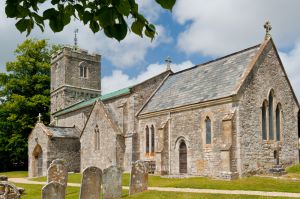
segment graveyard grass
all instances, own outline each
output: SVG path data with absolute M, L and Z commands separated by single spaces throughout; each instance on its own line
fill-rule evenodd
M 265 197 L 255 196 L 239 195 L 235 195 L 213 194 L 192 193 L 170 192 L 147 191 L 129 197 L 128 192 L 128 190 L 123 190 L 122 198 L 127 199 L 166 199 L 172 198 L 183 199 L 217 199 L 215 198 L 221 199 L 225 198 L 238 199 L 249 199 L 247 198 L 260 199 L 264 198 L 267 199 L 280 199 L 280 197 Z M 25 195 L 22 195 L 22 199 L 40 199 L 41 197 L 41 190 L 43 186 L 44 185 L 38 185 L 20 184 L 16 184 L 17 186 L 25 188 Z M 78 187 L 67 187 L 66 199 L 78 199 L 80 188 Z
M 12 171 L 10 172 L 4 172 L 0 173 L 0 176 L 7 176 L 9 178 L 23 178 L 28 176 L 28 171 Z
M 166 187 L 189 188 L 215 189 L 230 190 L 246 190 L 265 191 L 288 192 L 300 193 L 300 181 L 296 181 L 253 176 L 232 181 L 216 180 L 201 177 L 185 178 L 181 179 L 175 178 L 163 178 L 158 176 L 150 175 L 149 178 L 149 186 L 156 187 Z M 244 196 L 238 195 L 207 194 L 187 193 L 168 192 L 148 191 L 129 197 L 128 194 L 128 190 L 123 190 L 123 198 L 131 198 L 142 199 L 146 198 L 159 199 L 166 199 L 175 197 L 179 199 L 184 198 L 184 199 L 203 198 L 253 198 L 276 198 L 274 197 Z M 17 184 L 17 186 L 24 187 L 26 191 L 26 195 L 23 196 L 22 199 L 36 199 L 40 198 L 42 185 L 21 184 Z M 300 178 L 300 164 L 287 168 L 287 177 L 294 176 Z M 68 187 L 67 192 L 67 199 L 79 198 L 79 187 Z M 0 175 L 5 175 L 11 178 L 16 178 L 27 177 L 27 172 L 23 171 L 0 173 Z M 68 182 L 77 183 L 81 183 L 81 174 L 69 174 L 69 178 Z M 127 172 L 123 176 L 123 186 L 129 186 L 130 176 Z M 46 177 L 32 178 L 31 180 L 46 182 Z
M 264 177 L 260 177 L 254 176 L 231 181 L 217 180 L 201 177 L 184 178 L 180 179 L 176 178 L 166 178 L 158 176 L 153 175 L 149 175 L 149 187 L 165 187 L 188 188 L 216 189 L 229 190 L 245 190 L 262 191 L 285 192 L 289 192 L 300 193 L 300 181 L 295 181 L 280 179 L 276 179 Z M 300 176 L 300 164 L 292 167 L 287 168 L 288 173 L 287 177 L 296 176 Z M 68 182 L 75 183 L 81 183 L 81 174 L 70 174 L 69 177 Z M 130 174 L 126 173 L 123 175 L 123 179 L 122 186 L 129 186 L 130 178 Z M 33 178 L 32 180 L 45 182 L 47 177 Z

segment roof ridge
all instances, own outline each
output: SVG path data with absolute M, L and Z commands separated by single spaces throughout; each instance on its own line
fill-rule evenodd
M 256 48 L 260 46 L 261 46 L 261 44 L 257 44 L 257 45 L 252 46 L 241 50 L 230 54 L 225 55 L 225 56 L 214 59 L 200 64 L 198 64 L 194 66 L 177 72 L 170 75 L 175 75 L 180 73 L 185 72 L 189 70 L 195 69 L 195 68 L 208 65 L 208 64 L 216 62 L 221 60 L 232 56 L 237 54 L 241 54 L 242 53 Z
M 48 127 L 53 128 L 75 128 L 75 126 L 70 127 L 56 126 L 46 126 L 48 129 Z

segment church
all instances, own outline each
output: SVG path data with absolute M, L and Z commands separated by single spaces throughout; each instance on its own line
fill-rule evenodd
M 149 163 L 149 172 L 159 175 L 176 176 L 180 175 L 203 176 L 222 179 L 234 179 L 255 174 L 267 173 L 274 165 L 289 166 L 299 162 L 298 138 L 298 120 L 299 104 L 279 56 L 275 45 L 270 35 L 266 34 L 265 40 L 260 44 L 208 62 L 175 73 L 171 71 L 170 63 L 165 71 L 138 84 L 106 94 L 101 95 L 101 55 L 91 54 L 84 50 L 65 47 L 51 57 L 51 122 L 49 127 L 38 121 L 28 138 L 29 177 L 46 175 L 48 167 L 53 159 L 62 158 L 66 160 L 69 171 L 82 172 L 86 167 L 95 166 L 104 169 L 112 165 L 117 165 L 125 172 L 129 172 L 133 161 L 142 160 Z

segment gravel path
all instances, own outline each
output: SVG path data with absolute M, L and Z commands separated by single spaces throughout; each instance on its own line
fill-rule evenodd
M 283 197 L 300 198 L 300 193 L 277 192 L 254 191 L 234 190 L 226 190 L 206 189 L 202 189 L 182 188 L 160 187 L 148 187 L 148 190 L 158 191 L 175 192 L 197 193 L 203 193 L 218 194 L 222 194 L 243 195 L 249 195 L 262 196 Z M 46 182 L 38 182 L 29 180 L 25 178 L 9 178 L 9 182 L 10 181 L 14 183 L 33 184 L 46 184 Z M 80 184 L 76 183 L 68 183 L 68 186 L 80 187 Z M 127 186 L 123 186 L 124 189 L 129 189 L 129 187 Z

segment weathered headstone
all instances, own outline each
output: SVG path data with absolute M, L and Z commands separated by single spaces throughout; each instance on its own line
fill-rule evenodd
M 8 181 L 8 177 L 6 176 L 0 176 L 0 181 Z
M 99 199 L 100 195 L 101 188 L 102 174 L 102 170 L 96 167 L 88 167 L 83 171 L 81 187 L 80 194 L 80 199 Z
M 0 181 L 0 199 L 20 199 L 20 195 L 21 195 L 19 192 L 18 188 L 12 183 L 5 181 Z
M 136 193 L 142 192 L 148 189 L 148 170 L 147 165 L 144 161 L 138 160 L 132 164 L 130 179 L 130 186 L 129 195 L 132 195 Z
M 116 166 L 111 166 L 103 170 L 103 199 L 117 199 L 121 198 L 122 194 L 122 173 L 121 169 Z
M 65 199 L 65 186 L 60 183 L 56 182 L 50 182 L 42 188 L 42 199 Z
M 48 169 L 48 174 L 47 179 L 48 183 L 52 182 L 56 182 L 60 183 L 66 187 L 67 187 L 68 175 L 67 169 L 65 165 L 65 160 L 61 159 L 55 159 L 57 160 L 53 160 Z

